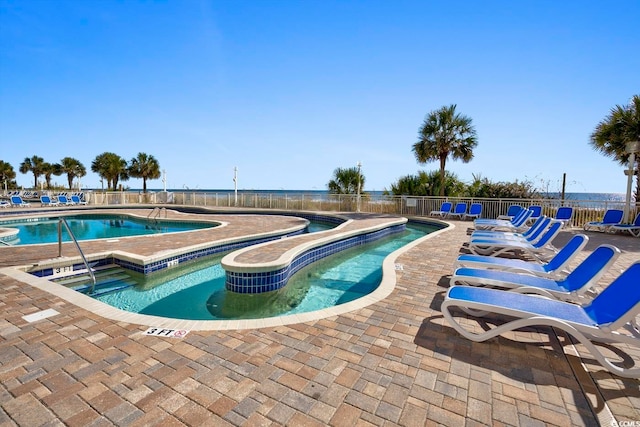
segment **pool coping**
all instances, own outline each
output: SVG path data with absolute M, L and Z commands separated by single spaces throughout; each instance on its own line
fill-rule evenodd
M 248 242 L 255 244 L 301 233 L 310 222 L 302 215 L 296 215 L 280 213 L 274 215 L 295 217 L 305 222 L 283 228 L 249 234 L 242 234 L 209 240 L 171 248 L 145 255 L 133 251 L 117 249 L 97 249 L 91 253 L 84 250 L 86 259 L 90 262 L 98 261 L 110 258 L 117 260 L 116 264 L 146 274 L 163 269 L 165 264 L 171 260 L 180 259 L 179 264 L 202 255 L 192 255 L 204 251 L 214 251 L 210 255 L 220 252 L 232 251 L 235 245 L 242 247 Z M 31 273 L 73 265 L 83 269 L 82 259 L 77 251 L 72 251 L 76 254 L 69 256 L 52 256 L 42 258 L 23 266 Z M 115 243 L 121 241 L 136 241 L 136 239 L 162 239 L 176 234 L 197 233 L 203 230 L 191 230 L 154 234 L 83 240 L 79 241 L 80 244 L 91 243 Z M 209 222 L 217 225 L 211 229 L 221 230 L 231 225 L 230 221 L 217 218 L 182 219 L 172 218 L 168 221 L 185 222 Z M 221 214 L 228 217 L 235 215 L 264 216 L 260 213 L 243 211 L 233 212 L 225 212 L 209 211 L 198 214 Z M 13 248 L 28 247 L 59 247 L 58 243 L 41 243 L 15 246 Z M 125 212 L 118 208 L 116 215 L 144 219 L 146 217 L 135 212 Z M 341 221 L 346 219 L 338 215 L 332 215 L 326 214 L 325 219 L 334 217 Z M 171 211 L 177 215 L 190 213 L 177 209 Z M 65 215 L 77 215 L 79 211 L 65 211 Z M 36 218 L 46 216 L 51 212 L 40 212 Z M 113 214 L 115 210 L 108 208 L 102 212 Z M 72 245 L 72 241 L 64 241 L 63 245 Z M 23 264 L 16 264 L 12 267 L 21 267 Z M 93 213 L 84 213 L 80 215 L 90 215 Z
M 118 212 L 114 209 L 103 209 L 101 213 L 95 213 L 101 211 L 94 209 L 90 210 L 86 209 L 74 210 L 55 210 L 39 211 L 35 213 L 29 212 L 23 212 L 39 220 L 52 221 L 61 217 L 94 216 L 105 215 L 125 217 L 145 221 L 152 221 L 152 219 L 134 212 Z M 7 241 L 17 237 L 19 230 L 15 228 L 8 226 L 13 223 L 24 223 L 24 216 L 18 215 L 8 215 L 4 218 L 0 217 L 0 240 Z M 199 219 L 201 220 L 173 218 L 170 219 L 166 218 L 156 218 L 157 222 L 194 223 L 211 223 L 216 224 L 210 228 L 218 227 L 224 227 L 228 225 L 227 222 L 208 219 Z M 100 241 L 101 240 L 106 241 L 116 239 L 126 239 L 135 238 L 143 236 L 153 236 L 158 234 L 141 234 L 137 235 L 110 237 L 93 239 L 86 240 Z M 158 233 L 162 235 L 169 235 L 173 233 L 196 232 L 201 229 L 193 229 Z M 32 243 L 26 244 L 31 246 L 57 244 L 57 242 L 44 242 L 42 243 Z M 40 221 L 33 221 L 34 224 Z M 67 240 L 62 243 L 70 242 Z
M 429 218 L 429 222 L 446 226 L 402 247 L 385 257 L 382 267 L 383 271 L 381 283 L 375 291 L 354 301 L 321 310 L 303 313 L 259 319 L 219 320 L 196 320 L 176 319 L 128 312 L 114 307 L 66 287 L 26 272 L 26 267 L 7 267 L 0 269 L 0 273 L 61 298 L 81 308 L 111 320 L 152 327 L 177 330 L 202 331 L 236 330 L 255 329 L 302 323 L 336 316 L 349 312 L 365 308 L 382 300 L 391 294 L 396 284 L 395 261 L 400 255 L 426 240 L 436 236 L 455 227 L 452 223 Z

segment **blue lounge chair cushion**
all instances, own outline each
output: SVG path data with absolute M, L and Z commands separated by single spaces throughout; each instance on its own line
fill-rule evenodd
M 503 229 L 506 231 L 513 231 L 518 230 L 525 226 L 526 222 L 530 217 L 533 212 L 527 209 L 523 209 L 518 215 L 511 220 L 502 220 L 480 219 L 475 219 L 474 224 L 475 228 L 479 230 L 482 229 L 494 230 L 499 229 Z
M 608 209 L 603 217 L 602 221 L 593 221 L 589 222 L 584 225 L 584 231 L 593 228 L 602 231 L 606 231 L 614 225 L 618 224 L 622 221 L 624 213 L 622 210 L 614 209 Z
M 478 203 L 474 203 L 470 206 L 469 211 L 464 217 L 465 219 L 472 218 L 479 218 L 482 212 L 482 204 Z
M 507 253 L 511 253 L 521 251 L 535 257 L 537 255 L 547 251 L 557 252 L 551 243 L 559 232 L 564 223 L 553 220 L 549 228 L 542 234 L 539 239 L 532 243 L 505 239 L 501 240 L 478 242 L 471 241 L 469 244 L 469 249 L 473 254 L 498 256 Z
M 462 216 L 466 214 L 467 207 L 467 203 L 461 202 L 455 205 L 454 211 L 450 213 L 446 216 L 451 217 L 453 216 L 461 218 Z
M 561 271 L 583 248 L 589 240 L 587 235 L 579 234 L 572 237 L 569 242 L 562 247 L 557 254 L 546 263 L 541 264 L 517 259 L 503 258 L 479 255 L 464 254 L 459 256 L 454 265 L 454 269 L 461 267 L 486 268 L 510 271 L 517 271 L 546 276 Z
M 435 216 L 445 216 L 449 213 L 450 213 L 452 207 L 452 203 L 450 202 L 443 202 L 439 211 L 432 211 L 431 210 L 430 215 Z
M 530 288 L 530 292 L 539 293 L 551 297 L 563 297 L 572 298 L 583 295 L 593 287 L 620 254 L 620 249 L 610 245 L 602 245 L 597 248 L 570 273 L 562 280 L 557 280 L 514 272 L 469 268 L 460 268 L 455 271 L 450 281 L 452 285 L 459 284 L 483 285 L 515 289 L 520 288 Z
M 574 323 L 592 326 L 597 325 L 597 322 L 579 305 L 556 300 L 552 300 L 531 295 L 514 293 L 496 289 L 482 288 L 466 286 L 453 286 L 447 294 L 447 298 L 452 299 L 477 303 L 484 304 L 488 306 L 503 306 L 515 312 L 527 313 L 532 316 L 543 316 L 555 318 Z
M 627 231 L 634 236 L 639 237 L 640 237 L 640 213 L 638 213 L 633 224 L 620 224 L 614 225 L 612 226 L 612 230 L 623 231 Z

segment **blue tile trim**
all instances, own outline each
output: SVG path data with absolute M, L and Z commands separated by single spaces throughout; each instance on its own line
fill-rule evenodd
M 405 224 L 400 224 L 385 228 L 377 231 L 350 237 L 308 250 L 297 256 L 288 266 L 274 271 L 264 272 L 226 272 L 226 281 L 225 286 L 227 290 L 238 293 L 253 294 L 273 291 L 280 289 L 286 285 L 290 277 L 302 268 L 316 261 L 344 250 L 372 242 L 386 236 L 396 233 L 401 232 L 405 230 Z
M 18 233 L 16 232 L 17 233 L 10 234 L 0 237 L 0 241 L 1 240 L 6 243 L 11 244 L 11 242 L 18 240 Z
M 257 244 L 280 239 L 286 237 L 294 236 L 306 233 L 305 229 L 294 232 L 272 236 L 213 246 L 190 252 L 180 255 L 162 259 L 149 264 L 142 264 L 110 256 L 106 258 L 95 261 L 91 261 L 91 264 L 98 263 L 96 266 L 101 266 L 110 264 L 114 264 L 133 271 L 147 275 L 176 265 L 202 257 L 240 249 L 249 246 Z M 294 216 L 316 221 L 334 224 L 341 224 L 347 220 L 335 216 L 301 213 L 296 213 Z M 45 277 L 53 275 L 53 270 L 49 267 L 48 269 L 32 271 L 30 273 L 39 277 Z M 73 268 L 74 271 L 86 268 L 82 264 L 76 264 Z
M 95 266 L 101 266 L 110 264 L 114 264 L 133 271 L 147 275 L 176 265 L 202 257 L 240 249 L 252 245 L 280 239 L 284 236 L 293 236 L 303 234 L 305 230 L 300 230 L 295 232 L 279 235 L 225 244 L 218 245 L 159 260 L 145 265 L 111 256 L 97 261 L 91 261 L 90 264 L 99 263 Z M 29 273 L 41 277 L 52 276 L 54 271 L 50 268 L 42 270 L 32 271 Z M 73 270 L 85 269 L 84 264 L 75 264 Z

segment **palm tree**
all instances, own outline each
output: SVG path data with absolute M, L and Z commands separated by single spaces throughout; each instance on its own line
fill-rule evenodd
M 43 173 L 45 177 L 46 185 L 47 189 L 51 189 L 51 181 L 52 175 L 58 176 L 62 174 L 62 168 L 60 164 L 52 164 L 45 162 L 42 167 Z
M 4 184 L 5 188 L 7 188 L 10 181 L 14 181 L 16 174 L 11 164 L 0 159 L 0 185 Z
M 330 194 L 356 194 L 358 190 L 358 184 L 360 189 L 364 188 L 365 179 L 356 166 L 351 168 L 336 168 L 334 171 L 334 178 L 328 182 L 328 188 Z
M 140 152 L 137 156 L 130 161 L 129 174 L 131 177 L 143 179 L 143 192 L 147 193 L 147 179 L 156 179 L 160 178 L 161 174 L 159 163 L 152 155 L 148 155 L 145 153 Z
M 85 166 L 78 160 L 74 158 L 68 157 L 64 157 L 61 161 L 61 174 L 66 174 L 68 182 L 68 187 L 71 191 L 73 185 L 73 181 L 76 177 L 81 178 L 85 176 L 87 172 Z
M 616 105 L 610 112 L 608 116 L 598 124 L 590 137 L 590 143 L 593 148 L 608 157 L 610 157 L 619 162 L 623 166 L 628 164 L 630 154 L 626 152 L 626 143 L 640 140 L 640 95 L 634 95 L 629 105 L 625 106 Z M 639 177 L 640 157 L 640 153 L 637 153 L 634 169 L 636 177 Z M 636 201 L 640 200 L 640 181 L 636 185 L 636 193 L 635 197 Z
M 475 129 L 472 125 L 472 119 L 456 112 L 456 104 L 441 108 L 428 114 L 419 130 L 419 139 L 413 146 L 413 152 L 418 162 L 422 164 L 432 161 L 440 161 L 440 196 L 445 195 L 445 168 L 447 158 L 451 155 L 454 160 L 460 159 L 467 164 L 473 157 L 473 150 L 477 144 L 477 138 Z
M 106 152 L 97 156 L 92 163 L 91 170 L 96 173 L 102 178 L 107 179 L 108 188 L 111 189 L 116 190 L 120 179 L 124 181 L 129 179 L 128 169 L 126 160 L 114 153 Z
M 30 158 L 26 158 L 20 165 L 19 171 L 24 174 L 32 172 L 34 176 L 34 187 L 32 188 L 37 188 L 38 181 L 38 177 L 44 173 L 43 167 L 45 163 L 43 158 L 35 155 Z

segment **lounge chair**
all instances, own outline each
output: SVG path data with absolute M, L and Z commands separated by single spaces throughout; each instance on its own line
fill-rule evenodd
M 583 227 L 585 231 L 592 229 L 605 232 L 609 230 L 613 225 L 619 224 L 622 220 L 624 213 L 622 210 L 614 209 L 608 209 L 605 213 L 603 217 L 602 221 L 595 221 L 587 222 Z
M 533 234 L 534 234 L 541 228 L 545 228 L 550 224 L 551 219 L 545 216 L 546 217 L 541 217 L 524 231 L 522 232 L 512 232 L 496 230 L 477 230 L 471 233 L 471 240 L 478 239 L 518 239 L 529 238 Z
M 493 289 L 464 286 L 455 286 L 449 289 L 441 306 L 443 315 L 453 328 L 466 338 L 477 342 L 486 340 L 506 332 L 533 326 L 550 326 L 561 330 L 574 337 L 589 351 L 602 366 L 615 375 L 628 378 L 640 378 L 640 367 L 623 367 L 620 362 L 609 360 L 597 347 L 593 342 L 622 343 L 636 347 L 640 347 L 640 333 L 635 319 L 640 312 L 640 268 L 640 262 L 636 262 L 627 269 L 598 295 L 586 305 L 554 300 L 543 297 Z M 451 311 L 455 308 L 477 315 L 492 313 L 516 318 L 491 329 L 474 332 L 464 328 L 454 317 Z
M 65 205 L 70 206 L 75 204 L 65 196 L 67 195 L 63 195 L 61 194 L 57 196 L 58 200 L 61 205 Z
M 482 212 L 482 204 L 478 203 L 472 203 L 469 208 L 469 212 L 465 214 L 463 219 L 479 219 Z
M 629 232 L 633 236 L 640 237 L 640 213 L 638 213 L 633 224 L 621 224 L 613 225 L 611 228 L 612 231 L 625 231 Z
M 564 246 L 560 249 L 558 253 L 546 263 L 532 262 L 516 259 L 504 258 L 488 256 L 466 254 L 460 255 L 454 263 L 454 270 L 462 267 L 475 268 L 480 268 L 524 273 L 544 277 L 558 276 L 566 271 L 567 266 L 586 245 L 589 239 L 587 235 L 577 234 Z
M 540 217 L 542 216 L 542 206 L 538 205 L 530 205 L 528 209 L 532 210 L 532 215 L 529 217 L 528 222 L 532 222 L 536 220 Z
M 43 194 L 40 198 L 41 204 L 43 207 L 51 207 L 58 206 L 61 204 L 57 201 L 51 200 L 50 196 L 44 195 Z
M 511 222 L 513 221 L 520 215 L 524 212 L 524 208 L 515 205 L 511 207 L 510 206 L 510 210 L 516 206 L 519 210 L 513 216 L 505 215 L 500 215 L 496 218 L 494 219 L 486 218 L 477 220 L 477 222 L 486 223 L 496 223 Z
M 455 206 L 454 210 L 452 212 L 448 213 L 446 217 L 448 218 L 452 217 L 456 217 L 460 219 L 462 219 L 465 214 L 466 214 L 467 208 L 467 204 L 463 202 L 458 202 Z
M 504 233 L 504 235 L 497 233 L 494 235 L 486 234 L 472 235 L 469 243 L 475 245 L 485 243 L 513 242 L 534 243 L 541 239 L 545 231 L 551 226 L 551 219 L 547 217 L 531 227 L 528 233 L 519 234 L 517 233 Z
M 502 220 L 512 220 L 524 209 L 522 206 L 518 205 L 510 205 L 508 209 L 506 214 L 502 214 L 497 217 L 497 219 Z
M 563 226 L 564 227 L 565 227 L 570 224 L 572 219 L 573 209 L 572 207 L 559 207 L 556 213 L 555 219 L 562 222 Z
M 76 205 L 87 205 L 88 203 L 80 198 L 78 195 L 72 195 L 71 198 L 72 203 Z
M 507 239 L 499 240 L 483 240 L 469 242 L 469 249 L 472 254 L 498 256 L 508 254 L 514 255 L 521 254 L 537 259 L 544 259 L 550 254 L 554 254 L 558 252 L 552 244 L 553 239 L 556 237 L 562 227 L 562 223 L 558 221 L 552 220 L 548 229 L 542 234 L 538 240 L 533 243 Z
M 451 202 L 443 202 L 439 211 L 432 211 L 430 212 L 430 216 L 437 216 L 444 217 L 451 212 L 452 204 Z
M 0 207 L 3 208 L 7 208 L 11 206 L 11 203 L 8 202 L 4 200 L 1 200 L 0 203 Z
M 516 231 L 526 229 L 526 222 L 533 212 L 527 209 L 523 209 L 513 220 L 502 220 L 478 219 L 474 221 L 474 227 L 478 230 L 493 230 Z
M 12 195 L 10 201 L 11 199 L 11 205 L 15 207 L 27 207 L 31 206 L 31 204 L 27 202 L 23 201 L 22 197 L 18 195 Z
M 597 282 L 618 257 L 620 253 L 619 249 L 610 245 L 602 245 L 597 248 L 563 279 L 559 280 L 552 278 L 532 275 L 509 271 L 501 271 L 463 267 L 456 270 L 450 280 L 451 286 L 457 285 L 467 285 L 508 289 L 521 293 L 533 293 L 556 299 L 579 301 L 587 294 L 595 295 L 593 289 Z

